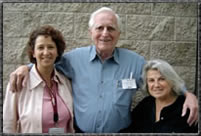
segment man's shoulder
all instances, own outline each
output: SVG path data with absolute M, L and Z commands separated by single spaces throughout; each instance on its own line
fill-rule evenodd
M 69 53 L 75 53 L 88 51 L 94 46 L 85 46 L 83 47 L 79 47 L 75 48 L 68 52 Z
M 139 63 L 140 64 L 144 64 L 145 62 L 145 61 L 144 57 L 137 53 L 131 50 L 123 48 L 117 48 L 120 59 L 121 61 L 121 59 L 125 60 L 126 58 L 127 62 L 136 62 L 131 64 L 134 64 Z
M 117 48 L 120 54 L 131 56 L 133 56 L 142 58 L 144 57 L 134 51 L 124 48 Z
M 83 56 L 85 53 L 86 55 L 90 53 L 89 52 L 92 48 L 94 46 L 85 46 L 83 47 L 78 47 L 71 50 L 65 53 L 64 53 L 63 57 L 65 58 L 74 57 L 72 58 L 77 57 L 80 55 Z

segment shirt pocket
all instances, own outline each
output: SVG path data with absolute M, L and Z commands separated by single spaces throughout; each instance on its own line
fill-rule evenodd
M 131 104 L 132 98 L 134 91 L 133 89 L 123 89 L 120 87 L 118 87 L 117 83 L 118 81 L 116 80 L 114 81 L 113 82 L 114 86 L 113 93 L 113 103 L 117 106 L 125 107 L 126 109 L 126 107 L 129 108 Z

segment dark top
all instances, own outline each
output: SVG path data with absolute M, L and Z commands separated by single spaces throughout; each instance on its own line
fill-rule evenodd
M 155 121 L 155 100 L 156 99 L 151 96 L 149 96 L 143 99 L 136 107 L 132 112 L 132 124 L 126 129 L 119 131 L 122 132 L 144 133 L 197 133 L 198 131 L 198 126 L 196 126 L 192 125 L 191 127 L 187 124 L 187 120 L 189 115 L 189 109 L 187 113 L 184 117 L 181 117 L 183 105 L 185 98 L 183 95 L 180 95 L 173 104 L 170 105 L 162 109 L 160 115 L 160 120 L 156 122 Z

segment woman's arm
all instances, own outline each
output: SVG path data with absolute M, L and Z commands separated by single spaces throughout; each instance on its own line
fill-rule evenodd
M 6 92 L 4 101 L 3 106 L 3 133 L 17 133 L 17 126 L 18 116 L 17 101 L 18 101 L 17 98 L 18 93 L 12 93 L 12 91 L 10 91 L 10 84 L 8 84 Z

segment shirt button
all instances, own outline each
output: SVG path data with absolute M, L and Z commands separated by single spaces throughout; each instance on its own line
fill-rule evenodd
M 164 117 L 161 117 L 161 120 L 164 120 Z

